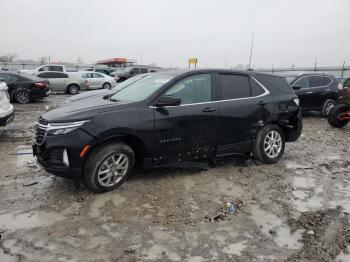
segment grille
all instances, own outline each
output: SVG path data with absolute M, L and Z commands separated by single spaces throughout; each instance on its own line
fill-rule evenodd
M 52 150 L 49 153 L 48 160 L 47 158 L 48 164 L 49 162 L 51 166 L 62 167 L 64 167 L 63 160 L 63 148 L 60 148 Z
M 35 143 L 38 144 L 42 144 L 43 141 L 46 133 L 46 127 L 39 124 L 35 126 Z

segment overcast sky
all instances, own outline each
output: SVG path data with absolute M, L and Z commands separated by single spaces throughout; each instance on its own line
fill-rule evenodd
M 341 65 L 344 60 L 350 65 L 350 0 L 252 0 L 248 1 L 234 0 L 102 0 L 0 0 L 0 55 L 9 52 L 16 52 L 20 58 L 37 59 L 42 56 L 51 56 L 51 60 L 75 62 L 78 56 L 89 63 L 102 59 L 117 57 L 133 58 L 139 60 L 142 52 L 143 64 L 155 63 L 161 66 L 185 67 L 189 57 L 198 57 L 198 66 L 203 67 L 224 67 L 226 50 L 230 66 L 248 63 L 251 38 L 251 33 L 255 35 L 252 63 L 255 67 L 288 66 L 313 66 L 316 58 L 320 66 Z

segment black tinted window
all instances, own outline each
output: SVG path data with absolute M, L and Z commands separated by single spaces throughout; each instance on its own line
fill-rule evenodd
M 324 78 L 321 76 L 309 76 L 309 87 L 318 87 L 326 85 L 324 83 Z
M 52 71 L 57 71 L 62 72 L 63 70 L 62 66 L 49 66 L 49 70 Z
M 167 91 L 165 95 L 173 96 L 181 98 L 181 104 L 190 104 L 195 103 L 208 102 L 212 100 L 211 83 L 211 78 L 210 74 L 202 74 L 198 75 L 192 76 L 179 81 Z
M 293 83 L 292 87 L 308 88 L 309 86 L 309 78 L 307 77 L 302 77 L 298 79 Z
M 332 81 L 332 79 L 330 77 L 326 76 L 324 77 L 323 78 L 324 84 L 325 86 L 329 85 Z
M 3 80 L 4 82 L 9 83 L 13 82 L 18 81 L 18 77 L 15 76 L 10 74 L 0 74 L 0 76 Z
M 146 68 L 141 68 L 141 73 L 148 73 L 148 69 Z
M 247 76 L 237 75 L 228 75 L 220 74 L 219 77 L 221 89 L 221 99 L 225 100 L 228 99 L 232 99 L 250 97 L 250 89 L 249 80 Z
M 54 78 L 52 75 L 52 73 L 41 73 L 37 75 L 38 77 L 50 79 L 50 78 Z
M 251 94 L 254 98 L 254 96 L 258 96 L 264 94 L 265 90 L 252 78 L 250 78 Z
M 138 74 L 139 72 L 139 68 L 133 68 L 130 72 L 130 74 Z

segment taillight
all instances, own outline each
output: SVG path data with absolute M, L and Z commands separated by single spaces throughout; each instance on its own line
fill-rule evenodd
M 44 88 L 48 85 L 44 82 L 36 82 L 34 85 L 39 88 Z
M 343 85 L 340 83 L 338 83 L 338 86 L 337 86 L 339 90 L 342 90 L 343 89 Z
M 293 98 L 293 102 L 299 107 L 300 103 L 300 99 L 296 97 L 297 98 Z

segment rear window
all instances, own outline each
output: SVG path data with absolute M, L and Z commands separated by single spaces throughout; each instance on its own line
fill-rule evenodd
M 284 77 L 269 75 L 262 75 L 256 74 L 258 75 L 254 75 L 254 79 L 255 78 L 268 89 L 273 88 L 285 93 L 290 94 L 294 94 L 294 91 L 290 86 Z
M 324 77 L 320 76 L 310 76 L 309 79 L 309 87 L 316 87 L 325 86 L 324 79 Z
M 249 80 L 247 76 L 226 74 L 220 74 L 219 77 L 220 84 L 221 90 L 221 99 L 224 100 L 241 98 L 250 97 L 250 87 Z

